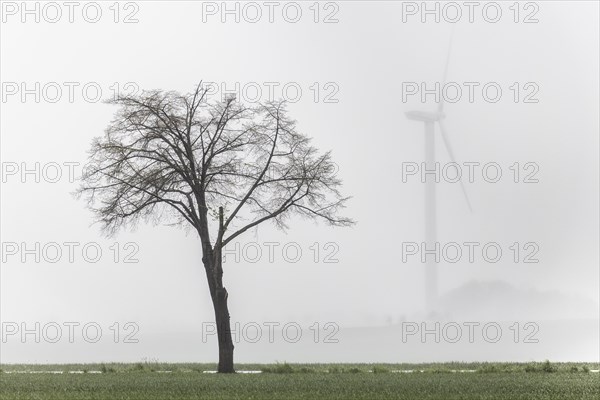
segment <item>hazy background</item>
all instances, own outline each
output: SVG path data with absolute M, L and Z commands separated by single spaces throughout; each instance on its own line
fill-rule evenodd
M 421 22 L 417 14 L 404 23 L 401 2 L 336 2 L 338 23 L 313 23 L 312 2 L 300 3 L 303 14 L 299 23 L 287 23 L 278 7 L 270 24 L 265 6 L 259 23 L 220 21 L 220 14 L 203 18 L 202 2 L 137 1 L 136 24 L 115 23 L 108 3 L 102 3 L 103 17 L 97 24 L 86 23 L 76 9 L 74 22 L 40 23 L 5 14 L 0 33 L 0 76 L 3 86 L 0 153 L 4 172 L 9 164 L 84 163 L 92 138 L 101 134 L 116 110 L 111 106 L 83 100 L 81 86 L 96 81 L 106 99 L 116 83 L 134 82 L 139 88 L 190 91 L 201 80 L 226 84 L 230 88 L 256 81 L 268 95 L 264 82 L 277 82 L 276 98 L 285 84 L 294 81 L 302 90 L 302 98 L 288 107 L 299 126 L 321 150 L 331 149 L 347 194 L 354 196 L 345 212 L 359 223 L 351 229 L 334 229 L 295 219 L 286 235 L 267 224 L 240 237 L 240 249 L 252 241 L 262 245 L 262 257 L 255 263 L 228 256 L 224 271 L 233 322 L 296 322 L 304 328 L 300 343 L 240 343 L 236 348 L 237 361 L 356 361 L 521 360 L 598 360 L 599 230 L 598 226 L 599 70 L 598 2 L 538 2 L 537 24 L 514 23 L 510 2 L 501 2 L 503 15 L 498 24 L 487 23 L 477 7 L 473 22 Z M 170 361 L 212 361 L 217 359 L 216 342 L 202 343 L 202 323 L 214 320 L 196 234 L 175 228 L 146 226 L 103 239 L 84 203 L 70 195 L 77 185 L 64 176 L 57 184 L 18 175 L 3 176 L 1 195 L 1 240 L 33 247 L 35 243 L 98 242 L 104 254 L 98 263 L 85 262 L 78 247 L 72 264 L 66 254 L 56 263 L 4 254 L 0 274 L 0 320 L 34 327 L 34 323 L 96 322 L 104 329 L 101 342 L 88 344 L 76 332 L 75 343 L 34 343 L 32 335 L 22 344 L 17 334 L 2 342 L 1 362 L 138 361 L 144 357 Z M 454 30 L 448 82 L 497 82 L 504 91 L 498 103 L 485 102 L 477 88 L 473 104 L 464 98 L 446 106 L 446 125 L 458 162 L 499 163 L 504 174 L 497 184 L 484 181 L 478 168 L 474 183 L 465 183 L 474 211 L 468 210 L 458 184 L 438 184 L 438 238 L 440 242 L 498 242 L 505 253 L 498 263 L 487 263 L 478 254 L 475 262 L 439 263 L 440 306 L 434 316 L 424 309 L 424 266 L 416 256 L 402 263 L 402 243 L 424 241 L 424 185 L 415 176 L 402 183 L 402 163 L 424 161 L 423 125 L 405 118 L 404 111 L 436 109 L 432 95 L 424 105 L 418 95 L 403 103 L 402 82 L 427 82 L 430 88 L 442 79 L 450 36 Z M 503 326 L 503 341 L 450 344 L 402 340 L 402 323 L 427 321 L 458 321 L 497 322 Z M 70 103 L 66 86 L 57 103 L 6 94 L 7 81 L 33 88 L 36 82 L 79 82 Z M 539 343 L 514 343 L 509 327 L 516 321 L 537 323 Z M 332 322 L 341 328 L 335 344 L 312 343 L 310 325 Z M 539 244 L 538 263 L 514 263 L 509 247 L 515 242 Z M 139 328 L 137 344 L 112 343 L 112 324 L 134 322 Z M 510 86 L 515 82 L 538 84 L 537 103 L 514 103 Z M 539 183 L 514 183 L 511 164 L 537 163 Z M 302 249 L 302 258 L 293 264 L 280 251 L 288 242 Z M 123 263 L 127 242 L 138 244 L 137 263 Z M 436 160 L 446 164 L 450 158 L 438 139 Z M 271 263 L 264 242 L 279 242 Z M 109 247 L 117 241 L 121 252 L 116 263 Z M 337 103 L 323 102 L 333 86 Z M 319 102 L 310 88 L 317 81 L 320 89 Z M 320 8 L 319 20 L 336 9 Z M 325 256 L 335 251 L 334 263 L 325 262 Z M 121 9 L 121 19 L 133 9 Z M 315 263 L 314 242 L 320 250 Z M 521 18 L 532 10 L 521 10 Z

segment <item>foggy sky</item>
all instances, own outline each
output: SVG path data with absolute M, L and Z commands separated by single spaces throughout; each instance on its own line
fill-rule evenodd
M 416 256 L 402 263 L 402 243 L 424 241 L 424 186 L 416 176 L 402 182 L 402 162 L 424 162 L 423 124 L 405 119 L 404 112 L 411 110 L 433 111 L 438 107 L 431 95 L 424 104 L 418 95 L 402 101 L 403 82 L 427 82 L 431 87 L 442 80 L 450 37 L 454 30 L 447 82 L 496 82 L 504 91 L 498 103 L 486 102 L 476 90 L 475 102 L 445 103 L 445 124 L 458 162 L 498 163 L 504 175 L 497 184 L 484 181 L 478 168 L 475 183 L 464 182 L 474 211 L 469 212 L 458 184 L 443 182 L 437 185 L 439 242 L 498 242 L 505 252 L 500 262 L 439 263 L 439 292 L 486 305 L 487 298 L 471 298 L 460 290 L 475 282 L 501 282 L 532 301 L 515 320 L 538 321 L 598 318 L 599 269 L 598 190 L 599 107 L 598 6 L 596 2 L 539 2 L 538 24 L 513 23 L 508 3 L 503 3 L 504 17 L 493 25 L 475 14 L 475 23 L 421 22 L 417 15 L 403 22 L 401 2 L 339 2 L 338 23 L 315 23 L 308 3 L 302 3 L 303 19 L 292 25 L 275 13 L 275 23 L 221 22 L 218 14 L 203 19 L 201 2 L 138 2 L 137 24 L 114 23 L 107 7 L 101 22 L 22 23 L 12 15 L 1 27 L 1 81 L 27 84 L 54 82 L 98 83 L 108 98 L 115 83 L 135 82 L 140 88 L 190 91 L 199 81 L 224 83 L 229 88 L 255 81 L 266 91 L 263 82 L 295 83 L 302 88 L 302 99 L 289 105 L 291 116 L 322 151 L 331 149 L 347 194 L 353 197 L 344 213 L 359 222 L 355 227 L 335 229 L 294 218 L 286 234 L 267 224 L 240 237 L 240 249 L 249 243 L 260 243 L 263 254 L 257 263 L 227 257 L 224 276 L 233 321 L 295 321 L 305 326 L 332 321 L 343 327 L 378 327 L 425 319 L 423 265 Z M 201 250 L 196 233 L 170 227 L 143 225 L 112 238 L 102 237 L 84 203 L 71 196 L 77 184 L 64 178 L 57 183 L 22 181 L 19 176 L 7 176 L 1 191 L 2 243 L 98 242 L 105 253 L 99 263 L 86 262 L 76 251 L 76 262 L 22 262 L 19 256 L 8 256 L 0 271 L 1 322 L 95 321 L 106 328 L 116 321 L 138 323 L 141 335 L 187 332 L 192 338 L 213 315 L 201 259 Z M 84 163 L 92 138 L 101 135 L 116 109 L 106 104 L 86 102 L 76 88 L 74 103 L 64 97 L 55 103 L 10 96 L 1 103 L 1 163 Z M 83 355 L 72 347 L 29 351 L 15 340 L 3 345 L 2 362 L 91 361 L 113 354 L 115 360 L 122 356 L 118 348 L 87 347 Z M 125 359 L 133 361 L 146 357 L 187 361 L 185 353 L 170 352 L 172 339 L 137 345 Z M 539 263 L 514 263 L 509 247 L 514 243 L 537 243 Z M 523 303 L 500 303 L 490 308 L 481 321 L 508 321 Z M 514 183 L 510 165 L 536 163 L 538 183 Z M 538 86 L 537 103 L 513 102 L 512 83 L 522 86 L 530 81 Z M 295 263 L 285 259 L 280 249 L 288 242 L 302 249 L 302 257 Z M 121 263 L 127 242 L 137 243 L 139 263 Z M 291 354 L 286 361 L 319 360 L 319 349 L 308 347 L 308 355 Z M 436 158 L 442 164 L 451 160 L 437 131 Z M 538 346 L 523 349 L 522 359 L 547 358 Z M 581 359 L 586 350 L 563 349 L 561 359 Z M 363 359 L 358 346 L 344 347 L 347 360 Z M 476 314 L 456 310 L 440 318 L 463 320 Z M 577 339 L 597 344 L 597 331 L 589 330 Z M 267 242 L 278 242 L 274 262 L 269 262 Z M 120 245 L 120 262 L 115 263 L 109 246 L 116 242 Z M 340 89 L 333 96 L 337 103 L 322 102 L 332 87 Z M 277 354 L 252 357 L 247 360 L 275 361 Z M 335 263 L 323 262 L 335 248 Z M 319 102 L 310 88 L 318 81 Z M 555 301 L 537 303 L 543 295 Z M 320 250 L 315 263 L 314 242 Z M 320 19 L 331 10 L 321 10 Z

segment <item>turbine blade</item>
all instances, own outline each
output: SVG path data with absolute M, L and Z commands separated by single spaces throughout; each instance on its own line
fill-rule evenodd
M 453 37 L 454 33 L 454 28 L 453 26 L 451 33 L 450 39 L 448 47 L 446 62 L 444 72 L 442 83 L 442 91 L 444 86 L 447 82 L 447 77 L 448 69 L 450 58 L 452 46 Z M 438 112 L 441 113 L 443 112 L 444 103 L 444 99 L 442 95 L 438 107 Z
M 449 155 L 452 162 L 456 163 L 453 151 L 448 137 L 444 125 L 443 120 L 438 121 L 439 125 L 441 134 Z M 462 179 L 462 174 L 459 182 L 468 207 L 470 212 L 472 212 L 471 204 Z

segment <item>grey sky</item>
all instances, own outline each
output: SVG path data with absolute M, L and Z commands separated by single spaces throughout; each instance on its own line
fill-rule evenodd
M 314 23 L 311 3 L 300 3 L 303 13 L 300 23 L 288 23 L 276 11 L 275 22 L 220 21 L 219 15 L 203 15 L 202 3 L 139 1 L 135 24 L 114 23 L 106 2 L 102 20 L 92 25 L 75 13 L 75 23 L 21 22 L 17 14 L 1 25 L 1 78 L 5 97 L 7 84 L 79 82 L 71 104 L 65 85 L 59 102 L 34 101 L 32 94 L 22 103 L 19 93 L 2 99 L 1 156 L 4 172 L 8 163 L 84 162 L 92 138 L 101 134 L 115 111 L 112 106 L 83 100 L 81 86 L 94 81 L 107 98 L 115 87 L 132 81 L 141 89 L 191 90 L 200 80 L 223 83 L 229 88 L 256 82 L 266 96 L 272 81 L 278 98 L 284 85 L 302 88 L 302 97 L 288 108 L 300 127 L 322 151 L 331 149 L 345 184 L 344 192 L 354 197 L 344 213 L 358 221 L 356 227 L 336 229 L 295 219 L 286 235 L 267 224 L 239 239 L 241 248 L 251 242 L 260 243 L 263 254 L 258 263 L 227 258 L 224 280 L 229 292 L 232 318 L 238 321 L 297 321 L 302 324 L 333 321 L 344 327 L 373 327 L 399 323 L 401 318 L 423 320 L 423 265 L 416 256 L 402 263 L 402 243 L 424 241 L 424 185 L 414 175 L 402 183 L 402 162 L 423 162 L 423 125 L 405 118 L 408 110 L 436 110 L 432 95 L 423 104 L 418 95 L 402 101 L 403 82 L 427 82 L 431 87 L 442 79 L 450 35 L 454 31 L 447 80 L 464 86 L 463 82 L 496 83 L 504 90 L 498 103 L 487 102 L 476 89 L 473 104 L 465 99 L 445 105 L 446 125 L 458 162 L 498 163 L 504 175 L 498 183 L 487 183 L 476 168 L 475 182 L 465 184 L 474 210 L 468 211 L 458 184 L 443 182 L 438 185 L 438 241 L 443 242 L 497 242 L 504 251 L 501 261 L 492 264 L 478 257 L 476 262 L 441 263 L 439 284 L 442 295 L 473 281 L 502 281 L 524 292 L 552 293 L 565 308 L 557 311 L 556 319 L 567 319 L 582 304 L 592 307 L 581 318 L 597 318 L 599 285 L 598 174 L 599 123 L 598 2 L 538 2 L 537 24 L 514 23 L 509 2 L 501 2 L 504 17 L 497 24 L 488 23 L 476 12 L 474 23 L 421 22 L 416 15 L 403 24 L 401 2 L 336 2 L 338 23 Z M 77 186 L 64 177 L 57 183 L 22 181 L 17 173 L 1 184 L 2 243 L 98 242 L 103 250 L 102 261 L 87 263 L 76 250 L 74 264 L 67 261 L 21 263 L 19 255 L 8 256 L 0 271 L 1 321 L 96 321 L 107 327 L 114 321 L 136 321 L 142 334 L 199 331 L 201 322 L 214 320 L 196 234 L 168 227 L 143 226 L 110 239 L 102 238 L 83 202 L 69 195 Z M 512 243 L 539 245 L 538 264 L 514 263 Z M 162 358 L 183 358 L 168 350 L 173 343 L 162 341 L 139 352 L 132 350 L 131 359 L 160 354 Z M 519 162 L 522 181 L 525 163 L 536 163 L 538 183 L 514 183 L 512 165 Z M 36 360 L 13 340 L 10 346 L 9 362 Z M 286 243 L 297 243 L 303 254 L 297 263 L 287 261 L 281 250 Z M 128 241 L 137 243 L 136 264 L 122 263 Z M 489 320 L 506 319 L 515 304 L 490 310 Z M 549 319 L 542 303 L 522 319 L 538 321 Z M 528 81 L 538 86 L 537 103 L 523 103 Z M 439 135 L 435 154 L 440 164 L 450 161 Z M 521 99 L 515 104 L 511 84 L 518 81 Z M 280 242 L 270 263 L 267 242 Z M 115 263 L 110 245 L 119 242 L 119 262 Z M 94 347 L 86 360 L 97 360 L 101 351 Z M 320 8 L 319 20 L 336 10 Z M 50 346 L 47 359 L 59 359 Z M 332 253 L 336 263 L 323 262 Z M 121 9 L 121 19 L 132 10 Z M 323 102 L 328 94 L 336 103 Z M 536 349 L 524 358 L 537 357 Z M 571 354 L 581 359 L 581 350 Z

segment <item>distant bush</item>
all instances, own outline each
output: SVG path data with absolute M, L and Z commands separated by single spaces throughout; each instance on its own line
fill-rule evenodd
M 100 371 L 103 373 L 114 373 L 117 371 L 112 367 L 108 367 L 104 364 L 102 364 L 100 368 Z
M 542 363 L 530 363 L 525 366 L 525 372 L 536 372 L 553 373 L 557 371 L 557 368 L 551 364 L 549 360 L 547 360 Z
M 590 371 L 589 367 L 586 365 L 585 364 L 582 368 L 582 371 L 585 373 L 589 373 Z
M 535 363 L 530 363 L 526 365 L 524 370 L 526 371 L 524 372 L 535 372 L 537 371 L 537 367 L 536 367 Z
M 549 360 L 546 360 L 542 365 L 541 370 L 544 372 L 548 373 L 552 373 L 557 371 L 557 368 L 552 365 Z
M 427 372 L 439 374 L 440 373 L 446 373 L 451 372 L 447 369 L 441 368 L 434 368 L 432 369 L 427 371 Z
M 487 364 L 478 370 L 478 372 L 485 373 L 495 373 L 500 371 L 500 370 L 496 365 L 492 364 Z
M 373 369 L 373 373 L 388 373 L 389 371 L 390 370 L 382 366 L 374 366 Z
M 277 373 L 281 374 L 290 373 L 294 373 L 294 369 L 290 364 L 286 363 L 280 364 L 278 362 L 278 364 L 272 367 L 263 367 L 262 370 L 263 373 Z

